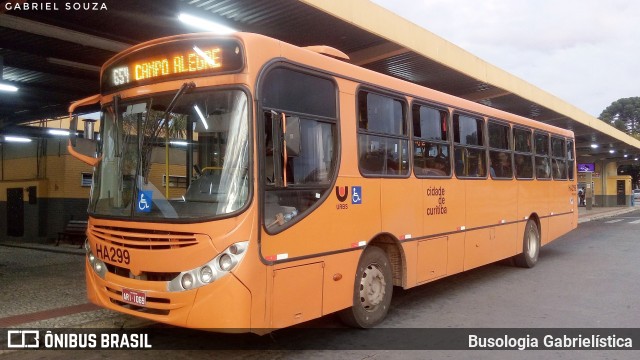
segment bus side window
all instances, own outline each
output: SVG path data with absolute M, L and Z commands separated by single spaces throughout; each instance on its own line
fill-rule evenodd
M 460 114 L 454 114 L 453 119 L 453 129 L 455 149 L 454 151 L 456 174 L 459 177 L 486 177 L 486 158 L 484 144 L 484 120 Z
M 513 127 L 514 151 L 515 152 L 514 159 L 514 166 L 515 174 L 517 179 L 533 179 L 533 164 L 531 130 L 528 129 Z
M 549 156 L 549 134 L 536 133 L 534 134 L 535 156 L 536 178 L 541 179 L 551 179 L 551 166 Z
M 451 175 L 451 166 L 450 162 L 448 136 L 448 111 L 421 105 L 413 105 L 412 110 L 414 146 L 413 158 L 414 162 L 414 172 L 417 177 L 447 177 Z
M 566 162 L 566 157 L 565 153 L 566 147 L 564 139 L 555 137 L 551 137 L 551 142 L 552 169 L 552 175 L 554 180 L 563 180 L 567 179 Z
M 509 125 L 491 120 L 488 123 L 489 146 L 490 170 L 492 178 L 511 179 L 513 175 L 512 166 L 512 156 L 510 144 L 510 129 Z
M 574 179 L 574 174 L 575 162 L 573 150 L 573 141 L 568 141 L 566 142 L 567 154 L 567 169 L 568 177 L 569 181 Z
M 409 153 L 408 128 L 405 113 L 405 103 L 401 100 L 365 91 L 361 91 L 358 95 L 358 136 L 359 166 L 362 174 L 372 176 L 409 176 Z

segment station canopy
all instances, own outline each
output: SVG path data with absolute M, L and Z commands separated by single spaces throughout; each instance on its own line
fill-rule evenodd
M 57 10 L 8 10 L 5 3 L 30 3 L 24 1 L 4 2 L 0 15 L 0 57 L 3 63 L 2 82 L 20 88 L 16 93 L 0 94 L 0 134 L 17 124 L 65 115 L 70 102 L 99 93 L 99 67 L 116 53 L 138 43 L 161 37 L 196 31 L 178 20 L 178 14 L 186 13 L 225 25 L 239 31 L 259 33 L 299 46 L 326 45 L 345 52 L 356 65 L 506 111 L 574 131 L 578 155 L 623 160 L 625 154 L 632 158 L 640 155 L 640 142 L 566 102 L 490 64 L 436 35 L 366 0 L 331 1 L 323 0 L 288 0 L 266 1 L 244 0 L 110 0 L 95 3 L 102 9 L 64 9 L 67 3 L 58 2 Z M 599 148 L 593 149 L 590 144 L 598 144 Z

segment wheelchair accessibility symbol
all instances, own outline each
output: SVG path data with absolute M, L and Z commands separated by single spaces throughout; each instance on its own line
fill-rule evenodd
M 362 204 L 362 191 L 361 186 L 352 186 L 352 204 Z
M 137 205 L 137 209 L 135 209 L 139 212 L 150 212 L 151 210 L 152 198 L 153 191 L 140 191 L 138 196 Z

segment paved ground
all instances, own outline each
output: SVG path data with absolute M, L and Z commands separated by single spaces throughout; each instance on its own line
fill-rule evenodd
M 84 275 L 84 251 L 76 246 L 63 244 L 58 247 L 48 244 L 25 244 L 4 242 L 0 244 L 0 328 L 68 328 L 73 327 L 116 328 L 141 326 L 149 323 L 140 319 L 100 309 L 88 303 L 86 299 Z M 618 215 L 635 210 L 632 208 L 594 208 L 588 211 L 583 206 L 579 210 L 579 224 L 594 220 Z

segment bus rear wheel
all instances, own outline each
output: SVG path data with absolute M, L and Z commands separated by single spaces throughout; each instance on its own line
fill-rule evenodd
M 346 324 L 353 327 L 364 328 L 372 327 L 380 323 L 385 317 L 388 311 L 391 300 L 393 288 L 393 281 L 391 268 L 389 259 L 386 253 L 379 247 L 371 246 L 365 250 L 359 262 L 355 279 L 353 299 L 353 306 L 344 310 L 339 313 L 341 320 Z
M 535 221 L 529 219 L 526 225 L 523 238 L 523 251 L 521 254 L 514 256 L 514 262 L 516 266 L 526 268 L 531 268 L 535 266 L 538 260 L 540 248 L 540 233 Z

